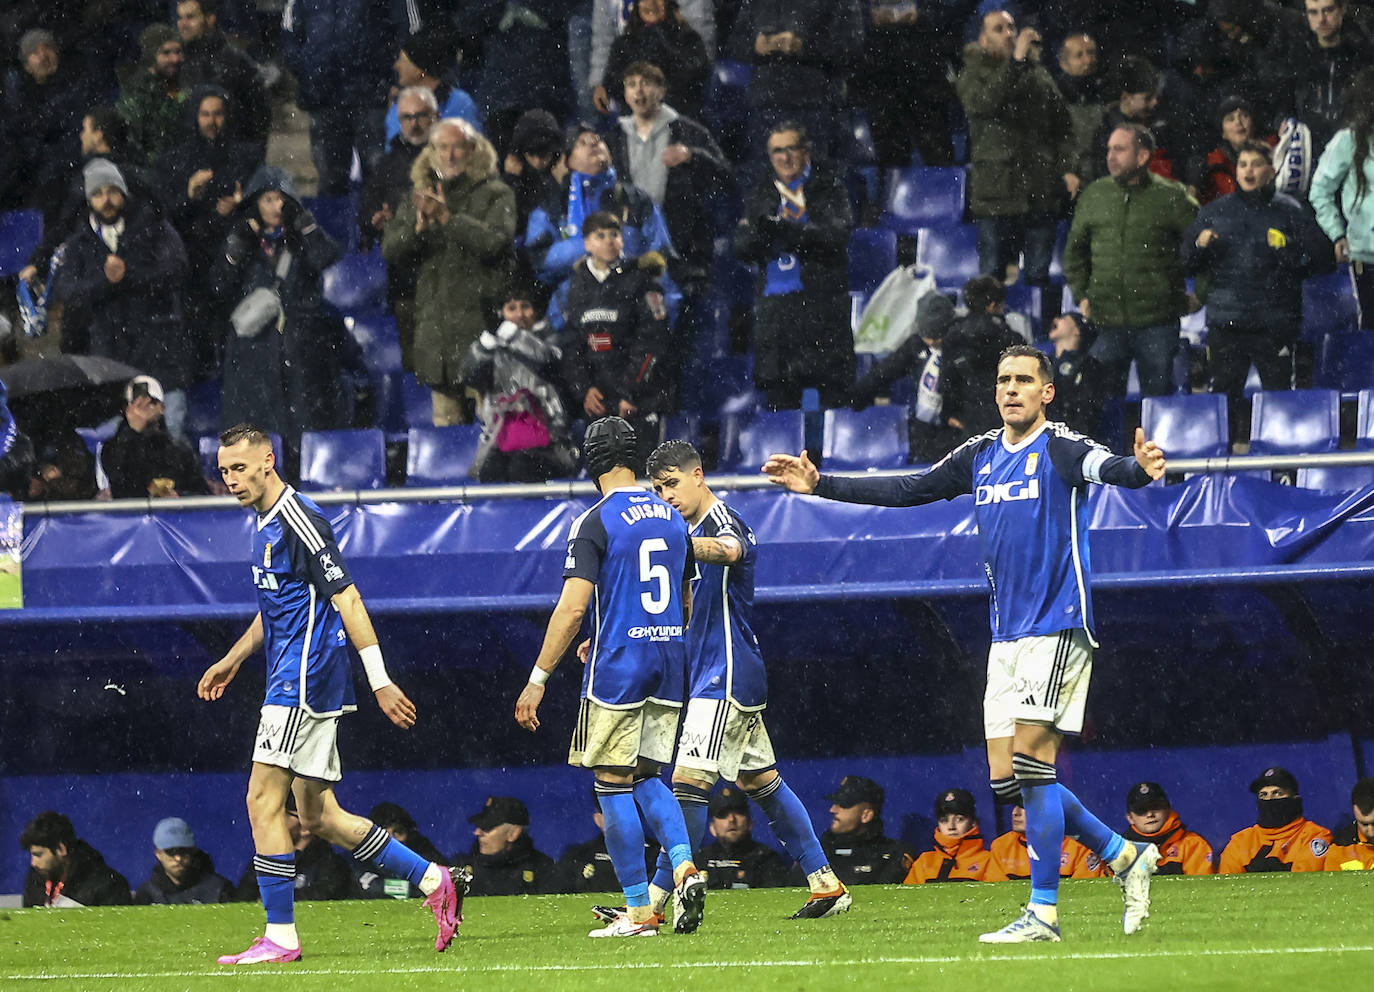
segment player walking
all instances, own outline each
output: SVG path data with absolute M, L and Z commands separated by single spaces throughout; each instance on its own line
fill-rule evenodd
M 1134 934 L 1148 915 L 1150 881 L 1160 854 L 1154 845 L 1134 845 L 1106 826 L 1056 780 L 1056 761 L 1063 735 L 1081 732 L 1095 643 L 1091 613 L 1086 488 L 1091 483 L 1139 487 L 1165 475 L 1165 454 L 1137 429 L 1133 457 L 1114 457 L 1106 448 L 1046 418 L 1045 408 L 1054 398 L 1053 369 L 1045 353 L 1020 344 L 1004 350 L 998 364 L 996 399 L 1004 426 L 967 440 L 926 473 L 892 478 L 844 478 L 820 475 L 807 456 L 771 455 L 762 471 L 791 491 L 856 503 L 887 506 L 914 506 L 967 494 L 975 494 L 976 520 L 985 548 L 985 565 L 992 589 L 990 605 L 992 635 L 984 709 L 991 787 L 999 804 L 1023 804 L 1031 862 L 1031 897 L 1023 914 L 1002 929 L 980 935 L 988 943 L 1060 940 L 1057 905 L 1059 853 L 1065 833 L 1075 836 L 1112 868 L 1124 895 L 1123 931 Z
M 444 951 L 456 934 L 468 878 L 459 870 L 424 860 L 370 821 L 341 809 L 332 786 L 342 778 L 336 738 L 339 715 L 356 710 L 346 639 L 357 648 L 380 709 L 398 726 L 406 730 L 416 722 L 416 707 L 388 677 L 375 631 L 326 519 L 315 504 L 284 483 L 276 471 L 270 437 L 253 425 L 241 424 L 221 433 L 218 460 L 222 477 L 239 504 L 257 511 L 252 554 L 252 573 L 260 611 L 244 635 L 200 679 L 197 691 L 202 700 L 219 700 L 247 657 L 264 648 L 268 667 L 265 703 L 257 733 L 246 803 L 255 846 L 254 866 L 267 921 L 265 933 L 243 952 L 218 958 L 220 964 L 244 965 L 298 961 L 302 952 L 294 921 L 295 857 L 286 815 L 287 793 L 294 793 L 299 820 L 313 833 L 350 850 L 353 857 L 421 888 L 439 926 L 435 950 Z
M 671 760 L 682 703 L 685 674 L 684 630 L 690 610 L 690 580 L 693 570 L 692 547 L 684 520 L 665 502 L 635 485 L 635 431 L 620 417 L 604 417 L 588 426 L 583 447 L 587 468 L 604 497 L 571 525 L 562 593 L 550 619 L 539 656 L 515 707 L 516 720 L 530 732 L 539 729 L 538 710 L 548 678 L 577 635 L 588 607 L 594 603 L 594 628 L 582 679 L 581 704 L 569 751 L 569 764 L 592 769 L 604 819 L 606 846 L 626 898 L 627 913 L 590 932 L 591 937 L 656 936 L 662 918 L 650 907 L 641 812 L 670 858 L 679 913 L 676 929 L 687 933 L 699 927 L 704 911 L 706 883 L 692 862 L 692 850 L 680 808 L 659 776 L 661 766 Z
M 762 718 L 767 702 L 766 672 L 758 641 L 751 627 L 757 542 L 751 529 L 733 509 L 716 497 L 705 481 L 699 452 L 687 441 L 672 440 L 655 449 L 646 469 L 656 492 L 688 521 L 697 568 L 692 588 L 693 620 L 687 632 L 688 700 L 673 776 L 673 792 L 682 808 L 694 850 L 700 850 L 707 829 L 709 793 L 719 777 L 736 783 L 763 811 L 789 854 L 801 863 L 812 895 L 793 918 L 824 918 L 850 909 L 852 898 L 829 865 L 805 808 L 778 772 L 772 744 Z M 650 891 L 656 910 L 662 913 L 671 884 L 667 861 L 661 857 Z

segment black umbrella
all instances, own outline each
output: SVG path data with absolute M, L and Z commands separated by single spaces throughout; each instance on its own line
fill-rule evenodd
M 139 374 L 138 370 L 121 362 L 103 357 L 64 354 L 53 357 L 29 360 L 0 368 L 0 380 L 5 381 L 11 400 L 63 390 L 98 391 L 103 387 L 115 384 L 123 385 Z

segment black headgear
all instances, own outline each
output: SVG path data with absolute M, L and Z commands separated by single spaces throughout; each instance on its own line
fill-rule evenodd
M 637 448 L 636 434 L 632 426 L 622 418 L 615 416 L 608 416 L 595 421 L 587 427 L 583 444 L 584 459 L 589 474 L 593 480 L 617 467 L 624 467 L 634 470 L 633 463 Z

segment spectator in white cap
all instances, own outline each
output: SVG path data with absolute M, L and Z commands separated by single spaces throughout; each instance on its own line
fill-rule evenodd
M 113 498 L 157 498 L 209 493 L 197 454 L 187 444 L 171 437 L 164 421 L 165 395 L 161 384 L 151 376 L 139 375 L 126 385 L 124 415 L 114 435 L 101 449 L 101 464 L 109 480 L 110 492 Z
M 164 391 L 166 427 L 173 436 L 181 436 L 191 354 L 183 320 L 182 299 L 188 271 L 187 253 L 179 235 L 154 207 L 130 196 L 130 188 L 119 168 L 107 159 L 95 157 L 85 164 L 83 179 L 89 210 L 67 235 L 61 278 L 54 281 L 53 297 L 64 305 L 62 351 L 115 359 L 156 378 Z
M 157 863 L 149 879 L 135 891 L 133 900 L 135 904 L 194 904 L 228 902 L 233 900 L 233 885 L 215 871 L 210 856 L 197 847 L 194 833 L 185 820 L 178 817 L 169 817 L 158 821 L 153 836 L 154 853 Z

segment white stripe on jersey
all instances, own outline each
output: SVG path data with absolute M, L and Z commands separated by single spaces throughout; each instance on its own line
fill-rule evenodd
M 314 634 L 315 622 L 315 611 L 317 600 L 317 592 L 312 582 L 307 584 L 309 599 L 306 627 L 304 633 L 299 680 L 299 693 L 300 707 L 308 712 L 314 713 L 309 708 L 307 702 L 307 677 L 309 658 Z
M 1096 649 L 1100 646 L 1093 636 L 1088 624 L 1089 610 L 1087 588 L 1084 579 L 1078 530 L 1077 509 L 1077 502 L 1080 490 L 1075 486 L 1070 488 L 1070 511 L 1069 515 L 1071 535 L 1071 552 L 1080 604 L 1080 614 L 1084 631 L 1091 646 Z
M 938 461 L 932 465 L 928 471 L 933 472 L 964 449 L 979 444 L 984 441 L 994 439 L 1002 434 L 1004 428 L 997 428 L 981 434 L 971 437 L 954 448 Z M 927 473 L 915 473 L 921 475 Z
M 722 567 L 722 576 L 720 594 L 721 598 L 726 670 L 725 700 L 734 699 L 733 685 L 734 663 L 733 636 L 729 592 L 730 565 L 725 563 Z M 707 512 L 714 519 L 718 527 L 725 527 L 734 530 L 733 521 L 725 504 L 718 499 Z M 729 540 L 737 540 L 731 535 L 726 535 Z M 718 533 L 716 540 L 721 540 Z M 741 545 L 741 556 L 744 550 Z
M 291 494 L 281 504 L 280 513 L 284 526 L 289 525 L 311 554 L 316 554 L 325 548 L 325 543 L 303 506 L 296 501 L 295 494 Z

